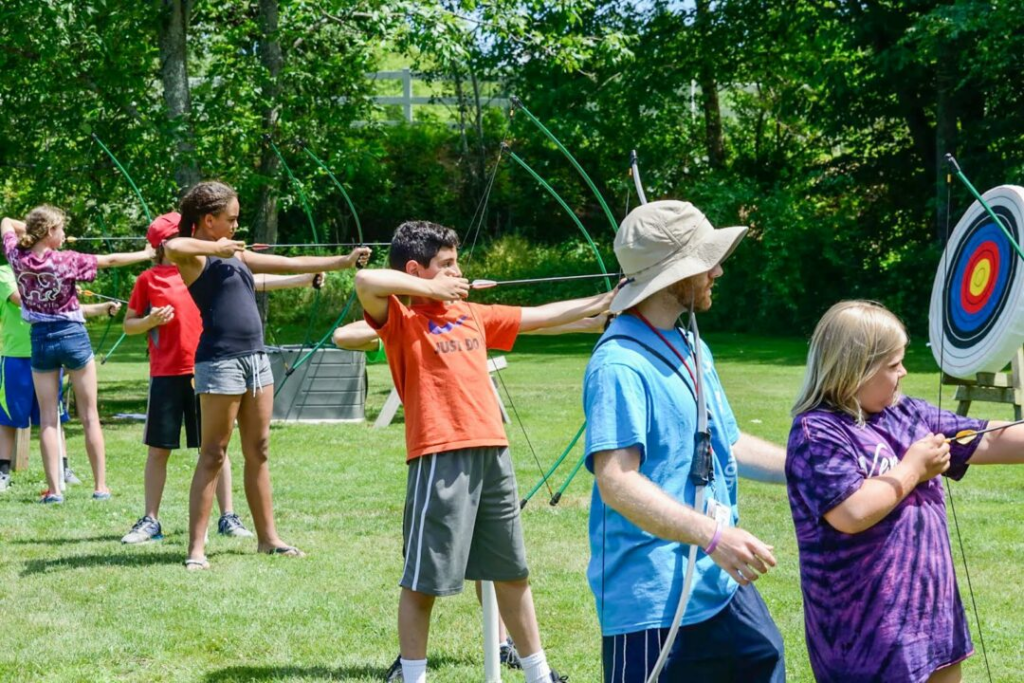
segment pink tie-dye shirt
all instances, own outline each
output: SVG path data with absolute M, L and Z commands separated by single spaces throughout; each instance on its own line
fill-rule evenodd
M 49 250 L 39 254 L 17 247 L 17 235 L 12 232 L 3 233 L 4 252 L 15 274 L 18 289 L 22 299 L 22 318 L 31 323 L 72 321 L 85 322 L 79 305 L 75 286 L 77 281 L 93 281 L 97 274 L 97 256 L 66 250 Z

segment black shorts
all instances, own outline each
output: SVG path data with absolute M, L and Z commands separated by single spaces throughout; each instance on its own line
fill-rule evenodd
M 199 404 L 193 387 L 193 375 L 151 377 L 143 442 L 146 446 L 174 450 L 180 448 L 180 435 L 183 422 L 186 434 L 186 444 L 188 448 L 198 448 L 200 444 L 200 415 Z

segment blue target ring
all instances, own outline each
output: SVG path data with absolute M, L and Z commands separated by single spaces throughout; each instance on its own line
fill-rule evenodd
M 947 291 L 948 296 L 947 303 L 950 326 L 958 331 L 957 337 L 971 336 L 1001 312 L 1011 273 L 1016 257 L 1001 229 L 985 215 L 986 222 L 979 226 L 958 252 L 952 276 Z M 986 300 L 977 311 L 972 313 L 966 309 L 961 298 L 961 283 L 972 274 L 967 272 L 973 255 L 986 243 L 993 244 L 998 251 L 998 271 L 990 275 L 996 279 Z

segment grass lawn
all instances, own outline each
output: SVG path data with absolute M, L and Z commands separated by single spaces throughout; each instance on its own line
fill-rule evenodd
M 187 537 L 187 494 L 195 456 L 186 450 L 172 457 L 161 516 L 166 540 L 141 547 L 123 547 L 118 540 L 143 512 L 141 424 L 113 421 L 115 412 L 145 412 L 147 366 L 140 339 L 130 339 L 100 371 L 111 502 L 92 503 L 81 429 L 69 427 L 69 453 L 86 485 L 71 489 L 63 507 L 33 504 L 44 484 L 34 443 L 31 470 L 16 475 L 15 486 L 1 497 L 0 621 L 4 634 L 0 655 L 0 681 L 163 681 L 217 683 L 252 681 L 377 681 L 397 653 L 396 611 L 401 559 L 401 521 L 405 474 L 402 424 L 378 431 L 370 427 L 391 387 L 385 366 L 371 366 L 366 424 L 273 427 L 271 455 L 277 522 L 283 538 L 308 552 L 304 560 L 256 555 L 254 540 L 221 539 L 212 529 L 208 549 L 212 571 L 189 573 L 182 568 Z M 584 575 L 588 554 L 586 531 L 591 477 L 583 470 L 557 508 L 546 505 L 547 491 L 539 493 L 523 513 L 535 599 L 549 660 L 576 683 L 600 681 L 599 638 L 593 603 Z M 953 489 L 994 680 L 1019 680 L 1024 664 L 1020 633 L 1024 598 L 1005 578 L 1023 552 L 1018 530 L 1024 525 L 1024 507 L 1015 505 L 1024 490 L 1024 468 L 975 468 Z M 593 339 L 575 338 L 523 338 L 504 375 L 540 462 L 547 468 L 581 424 L 580 380 Z M 802 376 L 805 342 L 729 335 L 707 335 L 742 430 L 782 443 L 789 429 L 788 411 Z M 795 539 L 784 488 L 741 481 L 742 525 L 775 546 L 780 567 L 757 583 L 785 637 L 789 681 L 812 681 L 804 643 Z M 438 601 L 430 645 L 430 681 L 461 683 L 482 680 L 481 621 L 471 586 L 463 595 Z M 907 393 L 935 401 L 938 381 L 929 351 L 918 341 L 908 356 Z M 540 474 L 517 422 L 508 427 L 523 493 L 536 482 Z M 241 489 L 241 455 L 233 450 L 236 505 L 246 524 L 250 520 Z M 964 665 L 967 681 L 986 679 L 981 653 Z M 1008 407 L 987 405 L 973 411 L 993 417 L 1009 417 Z M 576 457 L 571 456 L 552 482 L 557 488 Z M 956 549 L 958 575 L 967 598 L 963 569 Z M 507 673 L 506 681 L 523 681 L 521 674 Z M 943 405 L 953 406 L 949 388 Z M 968 605 L 976 647 L 977 631 Z

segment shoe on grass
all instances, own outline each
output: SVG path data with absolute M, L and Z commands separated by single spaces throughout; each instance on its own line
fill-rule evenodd
M 83 482 L 78 478 L 70 467 L 66 467 L 64 470 L 64 480 L 65 484 L 72 485 L 79 485 Z
M 134 524 L 129 533 L 124 536 L 120 541 L 124 544 L 136 544 L 162 540 L 163 538 L 161 526 L 158 521 L 147 515 L 141 518 Z
M 110 500 L 112 496 L 111 492 L 107 491 L 94 491 L 92 495 L 92 499 L 96 501 L 105 501 Z
M 10 486 L 11 482 L 10 474 L 0 473 L 0 493 L 7 491 Z
M 551 683 L 567 683 L 569 679 L 568 675 L 563 676 L 558 674 L 552 667 L 550 675 L 550 679 Z
M 61 494 L 49 491 L 45 491 L 39 501 L 41 504 L 61 504 L 64 502 L 64 498 Z
M 218 522 L 218 533 L 226 536 L 240 538 L 249 538 L 255 535 L 247 529 L 241 521 L 238 515 L 234 513 L 225 513 L 220 518 Z
M 404 679 L 401 662 L 401 657 L 400 654 L 389 668 L 385 674 L 384 682 L 388 683 L 403 683 Z
M 500 664 L 514 670 L 521 670 L 522 667 L 519 656 L 511 637 L 508 637 L 505 642 L 500 644 L 499 650 Z

